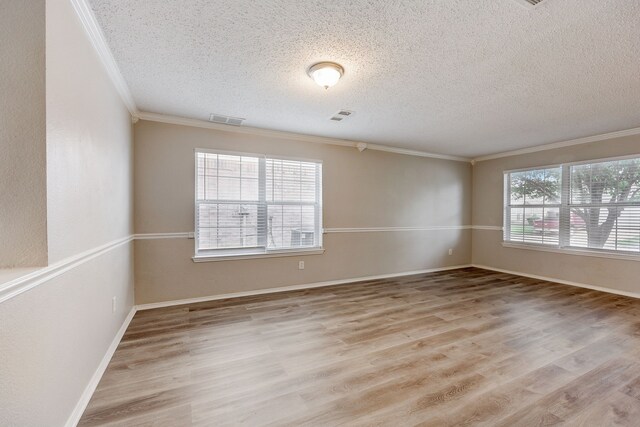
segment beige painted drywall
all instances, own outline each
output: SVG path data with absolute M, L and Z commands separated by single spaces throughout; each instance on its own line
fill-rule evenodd
M 502 231 L 475 229 L 473 233 L 473 263 L 486 266 L 591 285 L 632 292 L 640 292 L 640 262 L 636 261 L 607 259 L 502 247 Z M 640 155 L 640 135 L 631 136 L 527 154 L 479 162 L 473 167 L 473 226 L 503 226 L 503 171 L 513 169 L 532 167 L 635 154 Z
M 45 1 L 1 0 L 0 5 L 0 243 L 0 268 L 10 268 L 34 266 L 43 266 L 47 264 L 46 193 L 45 100 Z
M 132 134 L 129 114 L 119 99 L 68 0 L 46 0 L 47 170 L 50 260 L 55 262 L 130 235 L 132 231 Z M 64 426 L 134 303 L 133 279 L 133 244 L 128 242 L 67 271 L 58 276 L 0 304 L 0 426 Z M 116 311 L 112 314 L 112 299 L 115 295 L 117 302 Z M 36 2 L 20 2 L 27 10 Z M 12 159 L 14 167 L 21 167 L 17 159 Z
M 408 156 L 368 150 L 361 153 L 354 148 L 279 139 L 145 121 L 140 121 L 134 127 L 135 233 L 189 232 L 194 230 L 194 148 L 206 148 L 316 159 L 323 160 L 323 226 L 328 228 L 461 226 L 470 224 L 471 167 L 468 163 Z M 367 276 L 466 264 L 470 261 L 470 230 L 410 231 L 324 234 L 325 254 L 294 257 L 193 263 L 194 241 L 186 239 L 139 240 L 135 242 L 136 284 L 136 300 L 138 304 Z M 304 270 L 298 270 L 298 259 L 306 263 Z M 449 248 L 455 249 L 452 257 L 447 254 Z
M 47 21 L 47 193 L 49 260 L 53 262 L 128 235 L 132 227 L 132 217 L 126 213 L 132 211 L 132 161 L 130 115 L 101 65 L 93 47 L 83 32 L 78 19 L 72 12 L 69 0 L 48 0 Z M 71 20 L 74 25 L 56 25 Z
M 133 304 L 133 288 L 132 242 L 77 267 L 56 278 L 0 304 L 0 426 L 17 426 L 32 427 L 65 425 L 84 390 Z M 116 314 L 111 311 L 111 297 L 116 296 L 119 302 Z

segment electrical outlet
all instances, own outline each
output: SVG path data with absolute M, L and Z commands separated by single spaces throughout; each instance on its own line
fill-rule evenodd
M 304 261 L 299 261 L 298 266 L 299 270 L 304 270 L 305 266 Z
M 448 251 L 448 255 L 451 255 L 449 256 L 453 255 L 453 249 L 450 248 Z
M 117 308 L 117 300 L 116 296 L 113 296 L 112 301 L 112 312 L 115 313 Z

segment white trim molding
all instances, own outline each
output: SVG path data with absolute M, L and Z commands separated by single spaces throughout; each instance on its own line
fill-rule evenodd
M 104 35 L 90 6 L 86 0 L 69 0 L 82 24 L 88 38 L 100 59 L 109 77 L 112 81 L 117 91 L 126 107 L 134 119 L 138 116 L 139 112 L 130 90 L 119 68 L 107 43 Z
M 254 135 L 305 142 L 326 144 L 357 148 L 364 142 L 303 134 L 291 132 L 265 129 L 247 126 L 233 126 L 215 123 L 208 121 L 141 111 L 137 116 L 142 120 L 178 125 L 208 129 L 212 129 L 221 131 Z M 388 152 L 398 154 L 464 162 L 470 162 L 470 158 L 405 149 L 401 148 L 367 143 L 367 149 Z
M 505 241 L 501 243 L 503 247 L 509 248 L 538 251 L 554 253 L 577 256 L 583 256 L 633 261 L 640 262 L 640 254 L 615 253 L 615 252 L 602 251 L 586 249 L 572 248 L 561 248 L 550 246 L 546 246 L 539 244 L 529 243 L 531 244 L 523 243 L 517 243 Z
M 635 298 L 640 298 L 640 293 L 620 290 L 610 288 L 564 280 L 545 276 L 541 276 L 493 267 L 477 264 L 473 264 L 472 267 L 503 273 L 519 276 L 552 282 L 560 284 L 572 286 L 594 290 L 612 294 Z
M 46 267 L 41 268 L 0 285 L 0 303 L 1 303 L 22 293 L 34 288 L 59 276 L 70 270 L 91 260 L 122 245 L 129 243 L 133 240 L 133 236 L 127 236 L 67 258 Z
M 237 254 L 233 255 L 229 254 L 221 255 L 197 255 L 192 257 L 193 262 L 198 263 L 208 262 L 227 261 L 264 258 L 286 257 L 295 256 L 321 255 L 326 251 L 322 248 L 311 248 L 307 249 L 287 250 L 268 251 L 268 252 Z
M 472 267 L 469 263 L 464 265 L 460 265 L 434 268 L 419 270 L 370 276 L 359 277 L 304 284 L 242 292 L 213 295 L 201 297 L 142 304 L 135 306 L 139 311 L 173 306 L 226 299 L 243 297 L 278 293 L 290 291 L 310 289 L 324 287 L 350 284 L 358 282 L 384 279 L 398 277 L 430 273 L 466 268 Z
M 503 227 L 483 226 L 457 225 L 451 226 L 436 226 L 414 227 L 376 227 L 344 228 L 323 228 L 323 234 L 350 233 L 392 232 L 423 231 L 459 230 L 479 229 L 488 230 L 497 230 L 501 231 Z M 135 240 L 177 239 L 186 238 L 193 239 L 195 232 L 169 232 L 165 233 L 143 233 L 135 234 Z
M 636 135 L 640 134 L 640 127 L 635 128 L 586 137 L 564 141 L 555 142 L 549 144 L 539 145 L 527 148 L 502 152 L 494 154 L 482 156 L 473 159 L 472 163 L 496 159 L 501 158 L 550 150 L 572 146 L 594 142 L 607 140 L 620 137 Z
M 171 232 L 169 233 L 143 233 L 134 235 L 135 240 L 145 240 L 166 239 L 174 239 L 179 238 L 194 239 L 194 232 Z
M 475 230 L 497 231 L 502 231 L 505 229 L 501 226 L 487 226 L 479 225 L 475 225 L 471 227 Z
M 135 306 L 134 306 L 126 317 L 123 323 L 115 336 L 101 361 L 84 390 L 79 400 L 65 425 L 67 427 L 75 427 L 80 420 L 107 367 L 137 310 Z
M 414 227 L 375 227 L 353 228 L 325 228 L 323 232 L 328 234 L 337 233 L 358 233 L 381 232 L 398 232 L 429 231 L 452 230 L 467 230 L 473 227 L 469 225 L 462 225 L 460 226 L 436 226 Z

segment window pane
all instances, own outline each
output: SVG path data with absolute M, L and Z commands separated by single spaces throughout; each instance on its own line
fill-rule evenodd
M 281 201 L 300 201 L 301 185 L 299 181 L 283 180 L 281 181 L 282 189 L 282 196 Z
M 561 195 L 561 167 L 540 169 L 510 173 L 509 201 L 511 205 L 534 205 L 559 204 Z
M 542 219 L 538 221 L 534 221 L 534 232 L 542 235 L 542 243 L 546 244 L 559 245 L 560 208 L 544 208 Z
M 315 227 L 315 208 L 312 206 L 301 206 L 301 229 L 305 231 L 314 231 Z
M 270 205 L 268 209 L 269 223 L 269 229 L 268 248 L 287 248 L 309 246 L 314 246 L 317 240 L 315 234 L 315 210 L 314 206 L 304 205 Z
M 629 207 L 621 209 L 621 211 L 617 223 L 617 250 L 636 252 L 640 252 L 640 207 Z
M 198 231 L 198 237 L 199 249 L 206 250 L 217 249 L 217 228 L 200 228 Z
M 524 213 L 524 208 L 510 208 L 510 212 L 509 219 L 510 222 L 509 227 L 510 233 L 508 237 L 507 235 L 508 240 L 515 241 L 524 241 L 524 233 L 531 232 L 532 226 L 530 226 L 526 223 Z
M 263 158 L 252 156 L 206 153 L 196 153 L 196 196 L 198 200 L 196 230 L 199 250 L 247 248 L 266 245 L 270 249 L 302 247 L 320 244 L 321 238 L 316 234 L 320 213 L 320 165 L 312 162 Z
M 244 201 L 258 201 L 259 197 L 259 183 L 258 179 L 254 178 L 244 178 L 244 176 L 241 180 L 241 195 L 240 199 Z
M 524 186 L 525 182 L 526 172 L 515 172 L 510 174 L 510 204 L 517 205 L 524 204 L 524 197 L 525 193 Z
M 319 169 L 317 163 L 271 159 L 267 159 L 266 164 L 266 195 L 267 201 L 280 202 L 278 201 L 297 202 L 305 202 L 312 203 L 317 202 L 317 187 L 320 185 L 316 181 Z
M 218 200 L 241 200 L 240 190 L 240 186 L 241 180 L 238 178 L 221 177 L 218 178 L 218 183 L 219 187 L 218 192 Z
M 221 176 L 240 177 L 241 164 L 241 157 L 232 155 L 224 155 L 220 154 L 222 155 L 218 155 L 218 175 Z
M 524 202 L 529 205 L 534 204 L 538 205 L 543 204 L 544 200 L 546 182 L 545 179 L 545 170 L 534 170 L 530 171 L 527 171 L 524 176 Z
M 198 212 L 198 223 L 199 227 L 217 227 L 217 214 L 218 204 L 200 204 Z
M 231 204 L 201 204 L 199 207 L 198 217 L 199 245 L 201 249 L 208 249 L 240 247 L 249 247 L 257 245 L 258 224 L 257 215 L 258 210 L 257 205 Z
M 571 166 L 571 204 L 598 204 L 621 203 L 633 201 L 640 201 L 640 191 L 636 191 L 640 188 L 640 159 L 626 159 L 628 160 L 613 161 Z
M 561 168 L 551 168 L 549 169 L 545 169 L 544 186 L 545 189 L 544 194 L 544 204 L 561 204 L 561 174 Z
M 243 178 L 258 178 L 259 174 L 259 159 L 255 157 L 247 157 L 245 156 L 241 158 L 241 174 Z
M 525 226 L 524 237 L 524 242 L 538 243 L 542 243 L 543 239 L 542 238 L 544 227 L 544 217 L 543 219 L 544 211 L 542 208 L 525 208 L 524 213 L 526 222 Z

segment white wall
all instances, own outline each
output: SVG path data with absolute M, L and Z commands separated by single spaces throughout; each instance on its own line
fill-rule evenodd
M 46 0 L 46 108 L 48 233 L 50 263 L 65 262 L 71 257 L 132 234 L 132 134 L 130 117 L 104 70 L 73 9 L 69 0 Z M 133 278 L 133 244 L 129 242 L 120 245 L 38 286 L 0 304 L 0 426 L 60 426 L 65 424 L 134 303 Z M 117 310 L 112 314 L 112 299 L 117 297 Z M 33 2 L 22 2 L 22 8 L 30 8 Z
M 45 0 L 32 0 L 27 3 L 23 0 L 1 0 L 0 6 L 0 268 L 43 266 L 47 264 L 46 195 L 45 98 Z

